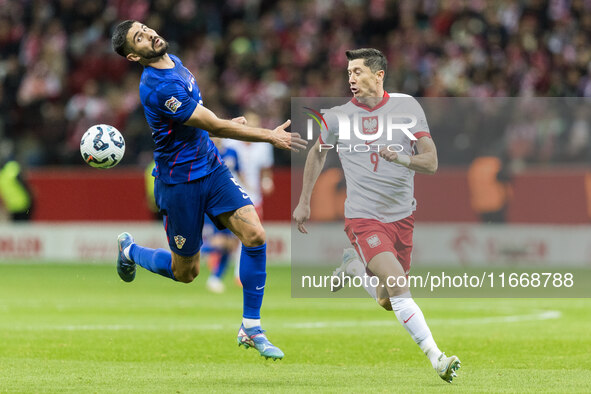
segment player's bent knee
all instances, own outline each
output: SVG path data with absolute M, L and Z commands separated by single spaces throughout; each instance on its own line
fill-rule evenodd
M 190 257 L 186 257 L 177 255 L 174 256 L 173 261 L 172 268 L 175 279 L 179 282 L 184 283 L 191 283 L 199 274 L 199 254 Z
M 392 311 L 392 306 L 389 298 L 378 298 L 377 303 L 383 308 L 388 311 Z
M 190 273 L 183 273 L 178 276 L 180 277 L 176 277 L 177 281 L 181 282 L 182 283 L 188 283 L 186 284 L 193 282 L 197 275 L 194 275 Z
M 244 235 L 243 244 L 247 247 L 255 247 L 263 245 L 266 241 L 266 234 L 264 229 L 261 225 L 249 231 L 249 232 Z
M 195 278 L 199 275 L 199 267 L 197 266 L 193 268 L 188 270 L 182 270 L 179 272 L 174 272 L 175 278 L 178 281 L 182 283 L 189 283 L 193 282 Z

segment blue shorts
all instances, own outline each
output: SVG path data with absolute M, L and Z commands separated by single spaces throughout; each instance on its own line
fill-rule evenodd
M 155 196 L 156 202 L 162 213 L 164 225 L 170 248 L 174 253 L 184 256 L 192 256 L 199 252 L 202 245 L 202 234 L 204 222 L 204 217 L 206 213 L 219 230 L 225 228 L 217 219 L 218 215 L 236 210 L 244 206 L 253 204 L 250 198 L 236 182 L 228 169 L 225 165 L 221 165 L 211 173 L 202 178 L 187 183 L 175 184 L 166 184 L 158 179 L 155 180 Z

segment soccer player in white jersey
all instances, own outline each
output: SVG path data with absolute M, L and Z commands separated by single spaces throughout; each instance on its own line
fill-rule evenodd
M 406 277 L 409 273 L 416 203 L 414 196 L 414 172 L 434 174 L 438 166 L 436 147 L 431 137 L 424 113 L 419 103 L 410 96 L 402 94 L 388 94 L 383 86 L 387 65 L 386 57 L 378 50 L 365 48 L 347 51 L 349 84 L 354 97 L 348 103 L 330 110 L 325 115 L 326 126 L 322 127 L 320 138 L 310 150 L 305 165 L 302 192 L 293 216 L 301 233 L 308 233 L 304 223 L 310 218 L 310 199 L 314 185 L 324 165 L 328 150 L 337 146 L 347 185 L 347 198 L 345 204 L 345 231 L 355 249 L 345 249 L 342 264 L 333 275 L 341 274 L 363 276 L 366 271 L 381 279 L 377 287 L 366 286 L 366 290 L 385 309 L 394 311 L 397 318 L 428 358 L 442 379 L 451 382 L 461 364 L 457 356 L 448 357 L 437 347 L 421 310 L 412 298 L 408 287 L 388 286 L 388 278 Z M 351 129 L 349 135 L 339 133 L 339 115 L 348 117 L 352 129 L 357 126 L 357 132 Z M 385 124 L 390 115 L 394 116 L 389 122 L 408 125 L 406 132 L 396 130 L 388 135 Z
M 227 146 L 237 151 L 242 175 L 244 179 L 243 187 L 250 197 L 259 215 L 262 216 L 262 210 L 263 196 L 272 192 L 273 188 L 272 169 L 274 162 L 273 151 L 273 147 L 267 144 L 252 143 L 244 141 L 232 140 L 227 140 Z M 252 111 L 248 111 L 244 116 L 252 127 L 261 127 L 260 117 Z
M 272 175 L 272 167 L 274 163 L 273 148 L 264 144 L 253 143 L 235 140 L 227 140 L 227 146 L 233 149 L 237 152 L 238 160 L 244 180 L 243 187 L 251 199 L 260 218 L 263 219 L 263 196 L 273 192 L 274 185 Z M 261 127 L 260 117 L 252 111 L 248 111 L 244 116 L 252 127 Z M 240 284 L 239 276 L 240 262 L 239 258 L 241 246 L 239 244 L 234 262 L 234 275 L 236 284 Z

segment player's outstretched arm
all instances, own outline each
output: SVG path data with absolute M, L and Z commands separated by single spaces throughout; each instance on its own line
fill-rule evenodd
M 398 153 L 389 151 L 384 147 L 379 153 L 382 158 L 388 161 L 403 165 L 417 172 L 431 175 L 436 173 L 438 166 L 438 161 L 436 148 L 432 139 L 428 137 L 422 137 L 417 140 L 417 146 L 418 154 L 413 156 L 399 155 Z
M 190 117 L 185 123 L 187 125 L 200 128 L 220 138 L 228 138 L 251 142 L 267 142 L 280 149 L 291 150 L 296 152 L 306 147 L 307 141 L 303 140 L 298 133 L 291 133 L 284 130 L 290 125 L 291 121 L 287 121 L 273 130 L 261 128 L 250 127 L 241 122 L 223 119 L 218 118 L 213 112 L 201 105 L 197 105 L 194 111 Z
M 304 170 L 302 190 L 298 204 L 293 213 L 293 217 L 296 222 L 300 232 L 307 234 L 307 230 L 304 225 L 306 221 L 310 219 L 310 202 L 313 189 L 315 184 L 326 161 L 327 150 L 320 150 L 320 143 L 319 139 L 310 150 L 307 157 Z

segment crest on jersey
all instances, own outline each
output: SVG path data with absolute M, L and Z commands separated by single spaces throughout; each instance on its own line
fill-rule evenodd
M 382 244 L 379 238 L 376 234 L 373 235 L 367 238 L 367 242 L 370 247 L 370 248 L 374 248 Z
M 371 135 L 377 133 L 378 129 L 378 116 L 373 116 L 369 117 L 362 117 L 362 133 L 366 135 Z
M 180 235 L 176 235 L 175 237 L 174 235 L 174 240 L 178 249 L 182 249 L 187 239 Z
M 178 99 L 173 96 L 172 96 L 164 103 L 165 107 L 169 109 L 171 112 L 176 113 L 176 112 L 181 105 L 182 104 Z

